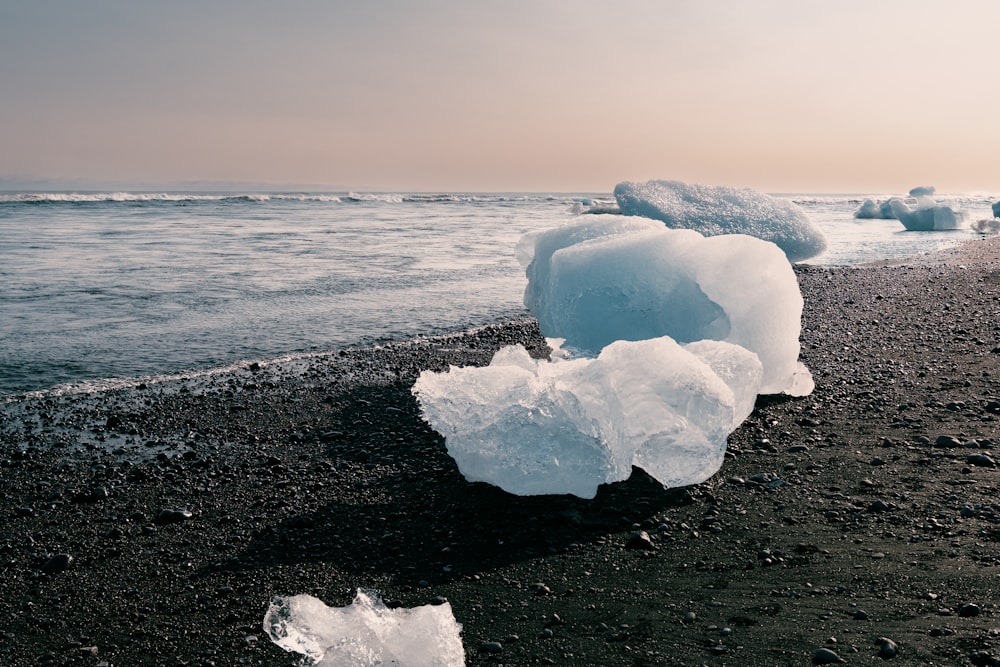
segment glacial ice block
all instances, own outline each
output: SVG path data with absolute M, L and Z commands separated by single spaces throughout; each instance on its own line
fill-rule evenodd
M 273 642 L 287 651 L 304 654 L 303 663 L 320 667 L 395 665 L 402 667 L 462 667 L 465 663 L 465 654 L 460 636 L 461 625 L 456 622 L 449 604 L 423 606 L 410 609 L 388 609 L 376 594 L 359 589 L 352 604 L 342 608 L 331 608 L 315 597 L 304 595 L 274 598 L 263 620 L 263 628 Z
M 690 184 L 678 181 L 652 180 L 644 183 L 622 182 L 615 187 L 614 194 L 622 213 L 627 216 L 638 216 L 659 220 L 672 229 L 692 229 L 706 236 L 726 234 L 745 234 L 774 243 L 784 251 L 789 261 L 796 262 L 818 255 L 826 249 L 826 237 L 794 203 L 764 194 L 750 188 L 740 189 L 722 186 L 709 186 Z
M 727 436 L 749 415 L 760 385 L 761 367 L 756 355 L 736 345 L 711 340 L 683 347 L 667 336 L 642 341 L 619 341 L 609 344 L 594 358 L 577 358 L 553 362 L 533 360 L 521 345 L 501 349 L 487 368 L 452 368 L 446 373 L 423 371 L 413 388 L 425 418 L 445 438 L 448 451 L 467 480 L 487 482 L 516 495 L 569 494 L 591 499 L 600 484 L 628 479 L 633 465 L 640 466 L 667 487 L 701 483 L 717 471 L 723 462 Z
M 528 282 L 523 302 L 537 317 L 544 336 L 565 339 L 567 346 L 592 356 L 616 340 L 639 340 L 668 336 L 681 343 L 717 339 L 738 345 L 756 354 L 764 368 L 760 393 L 806 395 L 814 388 L 808 371 L 797 361 L 803 302 L 792 267 L 776 245 L 744 235 L 730 234 L 706 238 L 691 230 L 671 230 L 656 221 L 635 217 L 608 220 L 597 218 L 526 236 L 518 247 L 518 257 L 525 266 Z
M 891 201 L 887 200 L 879 202 L 870 199 L 866 199 L 854 214 L 854 217 L 858 219 L 895 219 L 896 217 L 891 207 Z
M 917 201 L 917 208 L 912 208 L 900 199 L 896 198 L 889 201 L 895 216 L 904 226 L 909 231 L 945 231 L 959 229 L 967 224 L 967 211 L 955 208 L 947 204 L 939 204 L 928 196 L 918 196 Z

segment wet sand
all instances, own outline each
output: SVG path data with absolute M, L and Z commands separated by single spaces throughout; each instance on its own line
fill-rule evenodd
M 732 435 L 725 465 L 713 479 L 692 488 L 663 489 L 641 471 L 587 500 L 564 496 L 523 498 L 464 480 L 445 451 L 442 439 L 423 422 L 409 388 L 421 369 L 487 363 L 497 347 L 521 341 L 541 357 L 548 351 L 533 321 L 501 323 L 470 334 L 311 357 L 294 368 L 253 365 L 226 375 L 97 394 L 27 401 L 0 422 L 0 610 L 0 665 L 291 665 L 297 658 L 272 644 L 260 625 L 272 596 L 310 593 L 335 606 L 349 604 L 357 587 L 379 590 L 390 605 L 415 606 L 447 599 L 462 626 L 468 665 L 803 665 L 834 653 L 849 664 L 879 664 L 894 644 L 900 664 L 1000 665 L 1000 473 L 995 464 L 1000 438 L 1000 245 L 994 238 L 905 262 L 837 269 L 798 267 L 804 304 L 801 358 L 813 372 L 817 390 L 806 398 L 762 397 L 750 418 Z

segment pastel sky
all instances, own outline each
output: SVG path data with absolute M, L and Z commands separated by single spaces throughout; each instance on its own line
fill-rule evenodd
M 131 0 L 0 0 L 0 189 L 36 184 L 70 187 L 152 187 L 230 183 L 318 189 L 609 192 L 618 181 L 657 178 L 753 187 L 770 192 L 899 192 L 924 183 L 946 192 L 1000 189 L 1000 3 L 995 0 L 350 0 L 174 0 L 154 3 Z

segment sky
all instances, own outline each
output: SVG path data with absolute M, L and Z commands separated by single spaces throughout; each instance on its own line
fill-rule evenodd
M 131 0 L 0 0 L 0 188 L 183 188 L 249 184 L 272 189 L 407 191 L 506 191 L 609 192 L 620 181 L 659 178 L 782 192 L 905 192 L 915 185 L 935 185 L 939 192 L 1000 191 L 1000 58 L 995 37 L 1000 21 L 1000 3 L 993 0 L 454 0 L 238 0 L 174 0 L 154 3 Z

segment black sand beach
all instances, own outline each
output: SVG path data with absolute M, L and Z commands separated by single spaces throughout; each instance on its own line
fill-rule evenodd
M 258 366 L 211 379 L 73 399 L 39 399 L 0 424 L 0 665 L 292 665 L 298 658 L 273 645 L 260 626 L 272 596 L 309 593 L 336 607 L 350 603 L 357 587 L 379 590 L 390 605 L 415 606 L 448 600 L 461 624 L 468 665 L 802 665 L 839 659 L 849 664 L 1000 665 L 1000 476 L 994 450 L 1000 442 L 1000 245 L 992 238 L 904 264 L 837 269 L 798 268 L 804 303 L 801 358 L 814 373 L 817 390 L 806 398 L 762 397 L 750 418 L 732 436 L 725 466 L 713 479 L 695 487 L 665 490 L 638 469 L 629 481 L 604 487 L 596 498 L 519 497 L 464 480 L 445 451 L 442 439 L 422 421 L 410 388 L 419 370 L 487 363 L 497 347 L 521 341 L 541 356 L 547 351 L 533 321 L 504 323 L 471 334 L 316 357 L 298 374 Z

